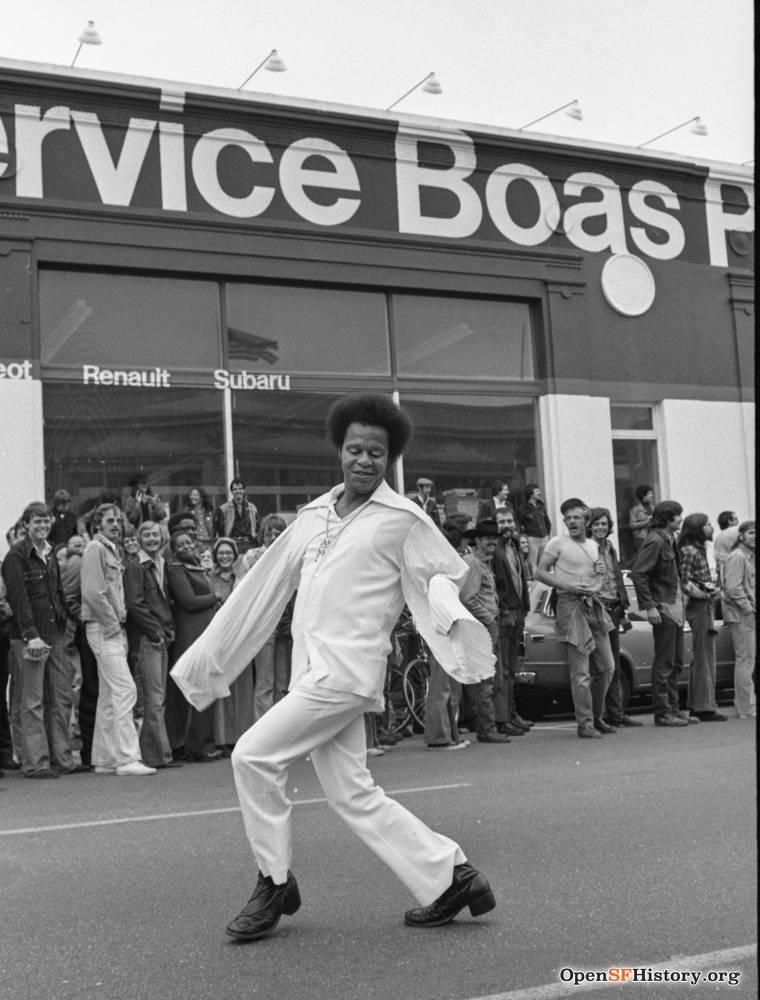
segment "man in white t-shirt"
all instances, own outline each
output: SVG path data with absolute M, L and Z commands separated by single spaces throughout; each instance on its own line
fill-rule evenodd
M 568 535 L 554 537 L 547 543 L 535 573 L 536 579 L 555 588 L 557 595 L 555 627 L 559 641 L 567 645 L 572 695 L 579 738 L 594 738 L 617 731 L 602 720 L 606 693 L 614 672 L 614 660 L 609 641 L 609 632 L 613 626 L 608 614 L 597 596 L 604 577 L 605 567 L 596 542 L 586 537 L 586 505 L 579 498 L 571 498 L 564 501 L 560 508 Z

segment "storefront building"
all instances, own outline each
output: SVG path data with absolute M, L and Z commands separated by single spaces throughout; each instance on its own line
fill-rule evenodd
M 119 493 L 139 473 L 176 510 L 192 487 L 203 486 L 218 505 L 232 476 L 242 477 L 260 511 L 287 515 L 337 481 L 339 463 L 324 439 L 324 415 L 334 399 L 353 391 L 388 392 L 410 411 L 417 428 L 412 446 L 393 474 L 396 489 L 409 491 L 420 474 L 433 478 L 440 503 L 487 492 L 492 479 L 504 478 L 517 498 L 529 481 L 542 485 L 555 524 L 561 499 L 574 494 L 624 515 L 634 486 L 649 482 L 658 498 L 674 497 L 689 511 L 754 511 L 754 191 L 751 172 L 739 167 L 419 118 L 49 67 L 0 60 L 0 459 L 3 469 L 0 522 L 5 532 L 27 502 L 66 487 L 80 510 L 107 492 Z

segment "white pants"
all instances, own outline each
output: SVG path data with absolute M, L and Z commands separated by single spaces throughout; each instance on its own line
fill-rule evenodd
M 105 638 L 102 626 L 94 622 L 86 622 L 87 641 L 97 661 L 99 689 L 93 736 L 91 761 L 96 767 L 113 768 L 140 760 L 139 742 L 133 719 L 133 710 L 136 700 L 136 686 L 129 670 L 127 658 L 127 642 L 124 630 L 117 636 Z
M 375 701 L 347 692 L 332 691 L 317 684 L 307 675 L 240 738 L 231 757 L 246 832 L 260 871 L 278 884 L 285 883 L 292 858 L 291 804 L 285 793 L 289 765 L 309 753 L 329 805 L 344 819 L 354 832 L 391 868 L 422 905 L 430 903 L 451 885 L 454 865 L 467 860 L 457 843 L 430 829 L 376 785 L 366 765 L 366 744 L 363 713 L 374 709 Z

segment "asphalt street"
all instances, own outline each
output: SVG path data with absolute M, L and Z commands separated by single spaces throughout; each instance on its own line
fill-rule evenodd
M 139 779 L 84 775 L 37 783 L 10 772 L 0 783 L 0 996 L 5 1000 L 292 1000 L 467 1000 L 484 997 L 533 1000 L 600 995 L 634 1000 L 727 995 L 744 998 L 757 996 L 755 728 L 740 719 L 673 730 L 656 728 L 645 714 L 645 728 L 624 730 L 597 741 L 578 741 L 571 720 L 547 722 L 506 746 L 475 744 L 464 752 L 429 751 L 417 736 L 369 762 L 378 782 L 425 821 L 459 841 L 473 863 L 487 874 L 497 895 L 497 910 L 475 921 L 465 912 L 450 926 L 426 931 L 404 927 L 402 911 L 415 903 L 404 886 L 329 811 L 308 760 L 293 767 L 288 786 L 294 808 L 294 865 L 304 904 L 270 939 L 241 946 L 225 938 L 224 926 L 248 898 L 256 877 L 236 801 L 229 761 L 186 767 Z M 688 968 L 692 964 L 704 972 L 741 971 L 739 985 L 637 982 L 618 985 L 563 982 L 568 970 Z

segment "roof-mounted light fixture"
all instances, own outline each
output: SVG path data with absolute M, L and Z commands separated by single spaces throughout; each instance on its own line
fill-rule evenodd
M 583 121 L 583 114 L 577 98 L 573 100 L 559 107 L 520 127 L 519 130 L 521 131 L 528 128 L 561 111 L 564 111 L 566 115 L 576 120 Z
M 74 57 L 70 65 L 72 67 L 74 66 L 84 44 L 93 45 L 102 45 L 102 40 L 94 25 L 93 21 L 89 20 L 86 27 L 78 38 L 79 44 Z
M 427 93 L 437 95 L 442 93 L 443 89 L 439 81 L 434 72 L 430 72 L 423 79 L 419 81 L 412 87 L 385 109 L 389 111 L 418 88 L 420 88 Z
M 637 148 L 642 148 L 688 125 L 691 125 L 690 132 L 699 136 L 704 136 L 708 135 L 708 130 L 698 115 L 650 139 L 645 142 L 638 145 Z
M 261 61 L 244 81 L 237 87 L 237 91 L 243 89 L 247 84 L 259 70 L 264 69 L 270 72 L 284 72 L 288 69 L 285 63 L 278 53 L 277 49 L 272 49 L 268 55 Z

